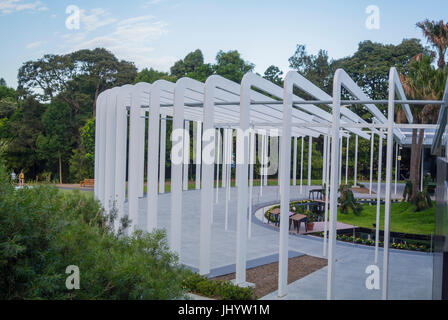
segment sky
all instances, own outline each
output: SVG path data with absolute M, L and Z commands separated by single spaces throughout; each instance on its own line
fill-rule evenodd
M 426 45 L 421 32 L 414 24 L 425 19 L 448 21 L 448 0 L 419 1 L 411 0 L 274 0 L 130 0 L 126 1 L 96 0 L 67 1 L 63 0 L 0 0 L 0 78 L 4 78 L 9 86 L 17 87 L 17 71 L 24 62 L 40 58 L 45 54 L 64 54 L 80 49 L 103 47 L 113 52 L 118 58 L 134 62 L 139 70 L 150 67 L 167 72 L 173 63 L 198 48 L 202 50 L 206 62 L 213 63 L 218 50 L 238 50 L 245 60 L 255 64 L 255 71 L 262 74 L 269 65 L 275 65 L 285 72 L 289 70 L 288 58 L 292 56 L 297 44 L 305 44 L 309 53 L 316 54 L 319 49 L 327 50 L 330 57 L 336 59 L 353 54 L 361 41 L 370 40 L 383 43 L 398 44 L 405 38 L 419 38 Z M 79 12 L 79 28 L 76 23 L 76 12 Z M 366 10 L 373 5 L 375 10 Z

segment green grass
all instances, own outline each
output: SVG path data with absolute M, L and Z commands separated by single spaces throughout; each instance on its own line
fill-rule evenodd
M 391 208 L 391 231 L 397 232 L 428 235 L 434 232 L 435 216 L 435 206 L 419 212 L 414 212 L 414 206 L 406 202 L 400 203 L 392 203 Z M 338 221 L 349 224 L 367 228 L 374 228 L 373 225 L 376 221 L 376 205 L 363 204 L 363 210 L 359 216 L 355 215 L 351 209 L 348 214 L 341 214 L 338 209 Z M 384 205 L 381 205 L 381 218 L 380 229 L 384 230 Z

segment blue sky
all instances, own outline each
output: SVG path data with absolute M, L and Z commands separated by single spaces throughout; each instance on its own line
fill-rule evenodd
M 17 70 L 24 61 L 40 58 L 45 53 L 61 54 L 84 48 L 104 47 L 112 51 L 118 58 L 134 61 L 139 69 L 146 67 L 167 71 L 174 62 L 199 47 L 204 54 L 206 62 L 213 62 L 218 50 L 238 49 L 244 59 L 255 64 L 257 72 L 262 73 L 270 65 L 277 65 L 284 71 L 288 71 L 288 59 L 293 53 L 297 43 L 306 44 L 308 52 L 315 53 L 320 49 L 326 49 L 331 57 L 338 58 L 352 54 L 357 48 L 359 42 L 365 40 L 397 44 L 404 38 L 422 38 L 421 32 L 415 27 L 415 23 L 426 18 L 433 20 L 448 19 L 448 0 L 419 1 L 409 0 L 343 0 L 286 1 L 244 0 L 136 0 L 122 1 L 92 0 L 88 1 L 42 0 L 0 0 L 0 36 L 2 43 L 0 54 L 0 77 L 4 77 L 10 87 L 17 84 Z M 80 10 L 80 30 L 69 30 L 66 26 L 66 7 L 75 4 Z M 379 8 L 380 28 L 373 30 L 366 29 L 365 22 L 369 15 L 365 12 L 368 5 L 375 5 Z

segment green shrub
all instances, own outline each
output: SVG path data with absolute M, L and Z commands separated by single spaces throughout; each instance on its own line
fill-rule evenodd
M 199 295 L 227 300 L 250 300 L 255 299 L 253 288 L 245 288 L 234 285 L 231 281 L 211 280 L 206 277 L 190 271 L 190 275 L 183 280 L 182 285 L 185 290 L 195 293 Z
M 80 194 L 64 195 L 51 186 L 37 186 L 33 188 L 14 189 L 9 181 L 9 176 L 0 164 L 0 299 L 173 299 L 183 297 L 185 291 L 182 287 L 182 281 L 188 274 L 186 270 L 179 266 L 177 256 L 169 251 L 164 231 L 157 230 L 152 233 L 135 232 L 130 236 L 118 235 L 112 232 L 111 226 L 116 215 L 113 211 L 106 214 L 97 201 Z M 68 275 L 64 272 L 69 265 L 77 265 L 80 271 L 80 290 L 68 290 L 64 284 Z

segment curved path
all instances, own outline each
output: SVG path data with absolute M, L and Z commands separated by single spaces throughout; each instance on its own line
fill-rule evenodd
M 431 299 L 432 291 L 432 255 L 428 253 L 413 252 L 390 249 L 390 275 L 389 286 L 391 299 Z M 367 276 L 365 270 L 368 265 L 374 264 L 374 248 L 366 246 L 347 243 L 338 241 L 336 248 L 336 299 L 380 299 L 381 294 L 379 290 L 367 290 L 365 284 Z M 231 188 L 231 199 L 229 203 L 229 210 L 228 231 L 224 230 L 225 200 L 225 188 L 219 188 L 218 203 L 214 205 L 214 215 L 212 229 L 211 260 L 212 274 L 222 270 L 232 270 L 236 259 L 236 232 L 237 188 Z M 200 190 L 190 190 L 183 193 L 182 240 L 180 262 L 196 270 L 199 264 L 199 227 L 200 205 Z M 277 260 L 279 244 L 279 232 L 271 226 L 264 224 L 252 215 L 252 237 L 248 240 L 247 255 L 248 265 L 273 262 Z M 303 278 L 288 285 L 288 294 L 284 299 L 326 299 L 327 266 Z M 290 234 L 289 239 L 290 256 L 305 254 L 323 258 L 323 239 L 311 236 Z M 159 227 L 166 229 L 169 239 L 170 211 L 170 193 L 159 195 Z M 254 197 L 253 202 L 257 204 L 277 202 L 279 198 L 277 186 L 262 187 L 262 196 L 260 192 L 260 187 L 254 187 Z M 299 185 L 291 188 L 291 199 L 307 199 L 308 187 L 304 186 L 301 194 Z M 146 198 L 141 198 L 139 219 L 138 223 L 140 227 L 146 226 Z M 382 269 L 382 249 L 380 248 L 378 266 Z M 277 291 L 263 298 L 272 299 L 277 299 Z

